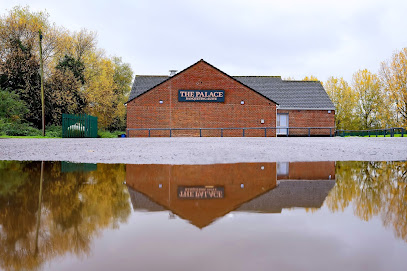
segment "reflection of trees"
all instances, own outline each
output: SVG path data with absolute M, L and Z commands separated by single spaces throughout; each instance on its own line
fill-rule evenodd
M 0 190 L 0 267 L 7 269 L 39 269 L 44 262 L 64 253 L 73 253 L 79 256 L 90 254 L 90 245 L 93 238 L 99 234 L 102 229 L 110 227 L 117 228 L 120 223 L 126 221 L 130 213 L 129 198 L 126 187 L 123 183 L 125 176 L 125 165 L 98 165 L 98 171 L 82 173 L 73 172 L 69 173 L 61 173 L 61 163 L 46 163 L 43 183 L 41 219 L 38 242 L 38 255 L 35 254 L 36 216 L 38 212 L 41 163 L 27 162 L 0 162 L 0 176 L 4 176 Z M 11 192 L 5 188 L 11 187 Z
M 407 241 L 407 162 L 337 162 L 336 171 L 336 185 L 327 198 L 326 202 L 329 208 L 333 211 L 343 211 L 353 201 L 354 211 L 355 215 L 366 221 L 377 215 L 381 216 L 384 225 L 387 227 L 391 226 L 394 230 L 396 236 Z

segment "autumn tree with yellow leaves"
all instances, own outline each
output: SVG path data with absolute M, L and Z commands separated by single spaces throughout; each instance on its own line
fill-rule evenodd
M 407 126 L 407 48 L 403 48 L 403 49 L 393 54 L 392 59 L 382 62 L 381 67 L 380 73 L 383 84 L 388 96 L 392 101 L 391 109 L 394 109 L 394 118 L 397 125 L 402 126 Z
M 359 120 L 360 124 L 359 125 L 360 129 L 379 128 L 379 122 L 380 108 L 383 102 L 381 90 L 381 83 L 379 77 L 366 69 L 360 70 L 354 73 L 352 80 L 352 88 L 354 93 L 356 97 L 356 116 Z
M 349 84 L 341 77 L 340 78 L 334 77 L 330 77 L 325 83 L 325 88 L 336 109 L 335 114 L 335 127 L 338 129 L 357 129 L 358 125 L 356 117 L 356 96 L 353 91 Z
M 97 47 L 97 33 L 83 29 L 74 33 L 48 21 L 49 15 L 45 12 L 31 12 L 29 7 L 21 7 L 17 6 L 0 18 L 0 88 L 17 94 L 28 106 L 28 112 L 25 116 L 26 120 L 39 127 L 41 122 L 41 105 L 39 93 L 40 78 L 38 73 L 39 65 L 38 32 L 41 28 L 44 37 L 43 42 L 43 48 L 45 79 L 46 119 L 48 124 L 61 125 L 61 113 L 68 113 L 72 114 L 83 113 L 93 114 L 99 118 L 99 127 L 103 129 L 120 130 L 125 129 L 126 117 L 124 104 L 130 92 L 130 85 L 133 74 L 129 64 L 123 63 L 119 57 L 108 57 L 105 52 Z

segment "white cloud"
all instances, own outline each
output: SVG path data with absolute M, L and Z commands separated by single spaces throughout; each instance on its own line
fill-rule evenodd
M 348 81 L 357 69 L 367 68 L 376 73 L 381 62 L 389 58 L 393 52 L 406 46 L 407 42 L 404 27 L 407 23 L 407 18 L 404 13 L 407 8 L 407 2 L 394 0 L 386 1 L 281 1 L 252 0 L 248 1 L 221 1 L 217 0 L 197 1 L 183 1 L 179 0 L 165 1 L 132 0 L 104 1 L 48 1 L 44 0 L 12 1 L 0 4 L 0 10 L 9 9 L 16 5 L 30 5 L 32 10 L 46 10 L 51 14 L 50 20 L 71 30 L 86 28 L 98 32 L 99 46 L 105 49 L 108 54 L 121 56 L 125 62 L 129 62 L 136 74 L 166 74 L 169 69 L 183 69 L 202 58 L 213 64 L 231 75 L 243 75 L 248 74 L 293 76 L 297 78 L 312 74 L 325 81 L 329 76 L 344 76 Z

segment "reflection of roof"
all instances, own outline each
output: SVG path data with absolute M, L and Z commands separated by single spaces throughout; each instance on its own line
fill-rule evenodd
M 280 212 L 284 208 L 302 207 L 305 208 L 320 208 L 322 205 L 329 192 L 335 186 L 335 180 L 287 180 L 283 181 L 280 181 L 276 188 L 248 202 L 241 205 L 236 211 L 262 212 L 275 213 Z
M 127 186 L 131 201 L 133 208 L 134 209 L 132 210 L 153 212 L 158 211 L 163 211 L 167 209 L 151 200 L 149 197 L 135 190 L 129 186 Z
M 329 192 L 335 184 L 335 180 L 314 180 L 310 181 L 304 180 L 285 180 L 279 182 L 279 185 L 275 188 L 241 205 L 235 211 L 250 212 L 279 213 L 284 208 L 302 207 L 305 208 L 320 208 Z M 133 210 L 154 212 L 167 210 L 166 208 L 157 203 L 152 199 L 128 186 L 128 189 L 133 207 Z M 230 212 L 234 210 L 226 210 Z

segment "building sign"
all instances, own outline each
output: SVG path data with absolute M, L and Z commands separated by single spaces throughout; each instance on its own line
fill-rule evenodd
M 224 187 L 206 186 L 178 186 L 178 198 L 183 199 L 217 199 L 224 198 Z
M 179 90 L 178 93 L 178 101 L 181 102 L 224 102 L 224 90 Z

